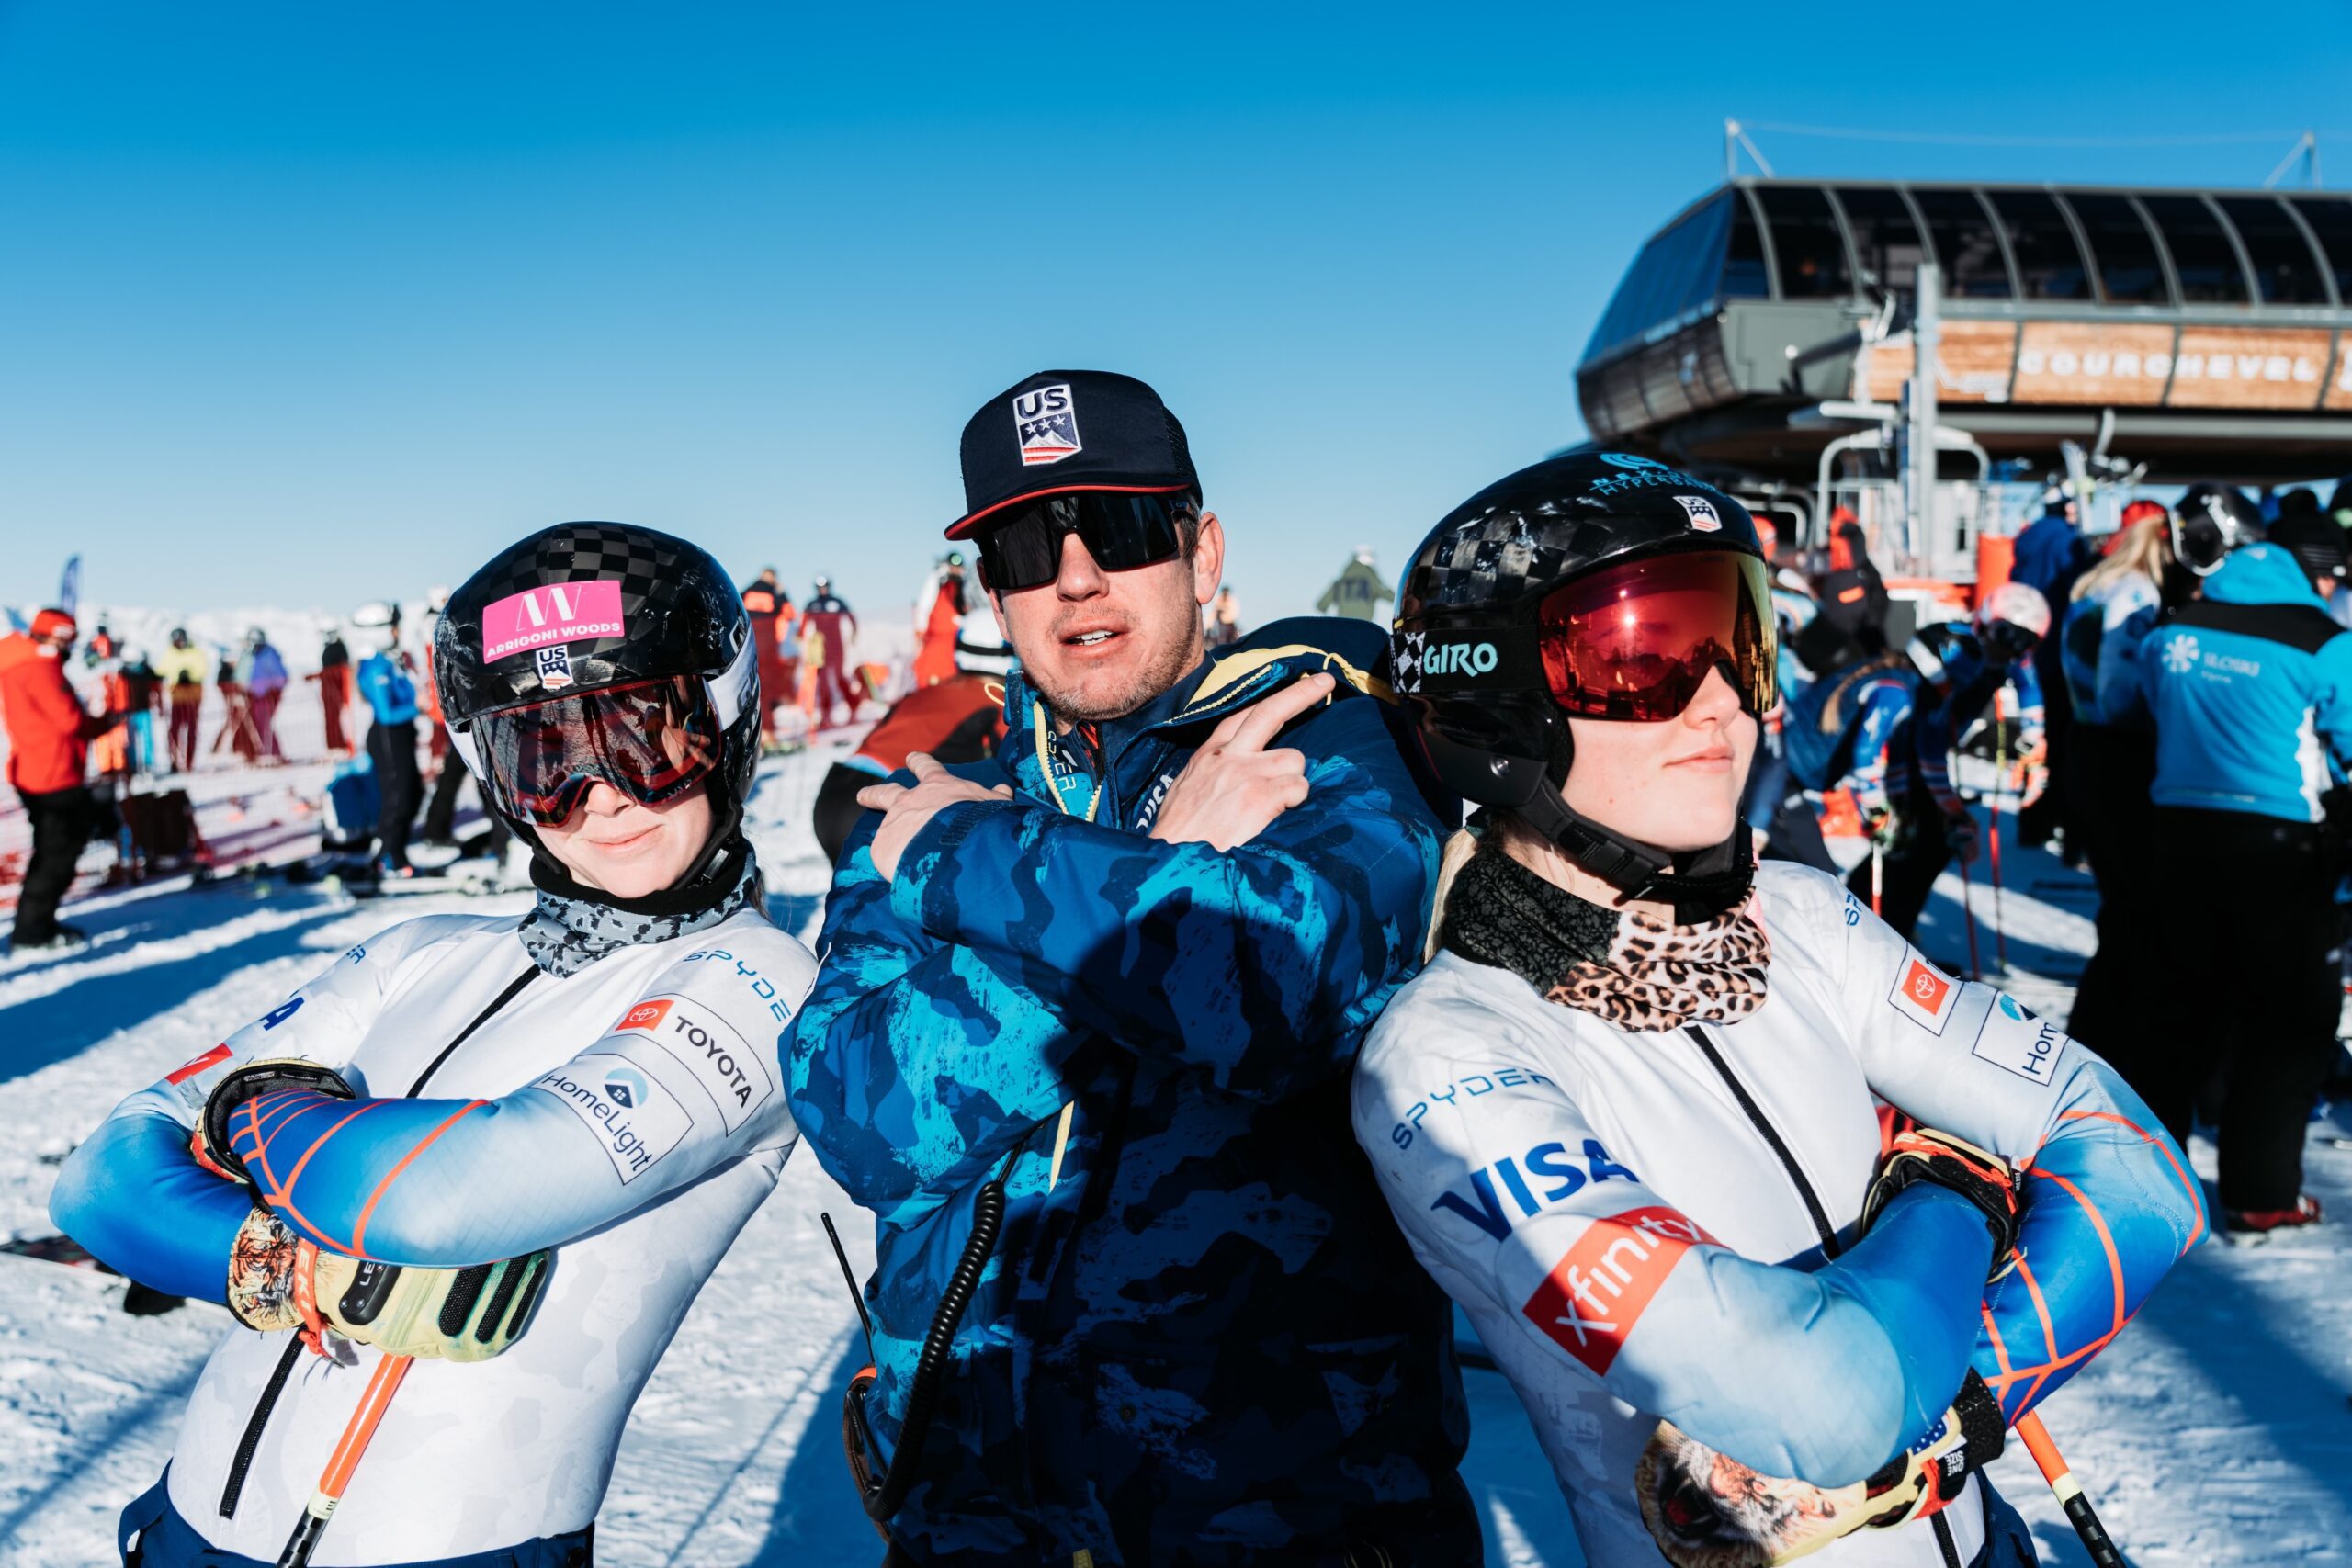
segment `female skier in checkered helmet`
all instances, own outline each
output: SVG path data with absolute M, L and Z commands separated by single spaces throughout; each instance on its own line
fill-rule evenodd
M 1456 509 L 1424 541 L 1407 572 L 1392 662 L 1436 772 L 1481 808 L 1447 852 L 1430 964 L 1394 999 L 1366 1043 L 1353 1084 L 1354 1128 L 1420 1261 L 1464 1307 L 1532 1415 L 1594 1565 L 1776 1563 L 1818 1550 L 1825 1563 L 2008 1565 L 2033 1561 L 2023 1526 L 1976 1473 L 2007 1427 L 2064 1382 L 2203 1230 L 2199 1196 L 2178 1149 L 2105 1064 L 2001 992 L 1945 976 L 1821 872 L 1781 862 L 1756 868 L 1736 805 L 1775 681 L 1774 613 L 1750 515 L 1730 497 L 1646 457 L 1580 453 L 1514 473 Z
M 545 529 L 498 555 L 452 597 L 436 635 L 435 675 L 456 748 L 495 810 L 533 846 L 537 905 L 520 918 L 432 915 L 401 923 L 351 950 L 283 1003 L 122 1104 L 65 1165 L 51 1204 L 60 1226 L 116 1269 L 159 1290 L 225 1302 L 238 1317 L 198 1380 L 166 1475 L 123 1514 L 125 1562 L 232 1568 L 277 1562 L 379 1369 L 414 1357 L 331 1517 L 320 1561 L 350 1564 L 582 1565 L 626 1416 L 700 1286 L 775 1180 L 797 1137 L 777 1077 L 776 1040 L 814 976 L 810 954 L 765 919 L 758 865 L 739 828 L 758 748 L 755 657 L 741 601 L 707 553 L 651 529 L 588 522 Z

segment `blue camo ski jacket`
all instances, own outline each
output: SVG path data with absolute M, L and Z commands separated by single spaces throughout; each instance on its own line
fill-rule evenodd
M 921 1562 L 1338 1562 L 1352 1542 L 1381 1546 L 1394 1562 L 1476 1561 L 1478 1527 L 1456 1472 L 1467 1428 L 1445 1299 L 1413 1259 L 1350 1132 L 1347 1077 L 1365 1030 L 1420 960 L 1444 828 L 1399 752 L 1375 625 L 1312 618 L 1276 623 L 1223 650 L 1136 715 L 1061 737 L 1016 670 L 1006 683 L 1007 739 L 996 758 L 953 770 L 1014 796 L 945 807 L 913 839 L 890 882 L 873 867 L 871 813 L 846 844 L 824 919 L 820 978 L 785 1042 L 791 1107 L 817 1159 L 876 1220 L 877 1270 L 865 1290 L 876 1323 L 876 1427 L 893 1448 L 923 1337 L 971 1229 L 978 1190 L 1001 1175 L 1010 1194 L 1002 1234 L 956 1337 L 914 1490 L 890 1529 L 901 1550 Z M 1147 837 L 1175 776 L 1221 718 L 1327 668 L 1341 678 L 1331 701 L 1292 725 L 1279 742 L 1306 754 L 1309 797 L 1233 852 Z
M 2294 558 L 2277 546 L 2255 545 L 2233 552 L 2204 581 L 2199 597 L 2160 620 L 2139 647 L 2139 674 L 2157 727 L 2157 771 L 2152 796 L 2159 806 L 2235 811 L 2315 824 L 2325 818 L 2322 796 L 2342 780 L 2352 757 L 2352 635 L 2334 621 Z

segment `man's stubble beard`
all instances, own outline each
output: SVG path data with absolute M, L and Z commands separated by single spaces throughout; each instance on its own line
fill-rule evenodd
M 1115 695 L 1088 699 L 1075 693 L 1057 692 L 1045 680 L 1024 669 L 1024 673 L 1057 717 L 1070 724 L 1109 722 L 1137 711 L 1177 683 L 1201 660 L 1205 652 L 1193 638 L 1178 639 L 1129 679 Z

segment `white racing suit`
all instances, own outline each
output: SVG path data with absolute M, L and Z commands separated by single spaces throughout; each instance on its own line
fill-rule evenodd
M 268 1146 L 245 1163 L 282 1219 L 322 1247 L 406 1265 L 468 1266 L 553 1247 L 552 1269 L 526 1334 L 497 1359 L 471 1364 L 418 1360 L 385 1415 L 318 1550 L 321 1565 L 434 1562 L 583 1529 L 595 1518 L 628 1414 L 699 1288 L 778 1176 L 797 1137 L 781 1083 L 776 1042 L 814 977 L 811 955 L 752 908 L 695 931 L 615 951 L 566 978 L 538 971 L 516 937 L 517 919 L 433 916 L 401 924 L 349 953 L 266 1016 L 122 1104 L 65 1165 L 51 1204 L 60 1227 L 124 1274 L 171 1293 L 224 1299 L 232 1236 L 250 1208 L 250 1191 L 196 1165 L 187 1144 L 206 1095 L 232 1067 L 256 1058 L 300 1057 L 337 1068 L 363 1101 L 331 1100 L 271 1122 Z M 379 1352 L 346 1345 L 340 1361 L 308 1353 L 294 1335 L 232 1328 L 214 1350 L 189 1400 L 167 1476 L 172 1507 L 214 1547 L 274 1562 L 367 1384 Z
M 2105 1063 L 1998 990 L 1943 976 L 1826 874 L 1767 862 L 1754 907 L 1770 942 L 1767 1000 L 1743 1021 L 1634 1034 L 1547 999 L 1519 976 L 1444 952 L 1391 1003 L 1364 1046 L 1352 1089 L 1354 1126 L 1418 1258 L 1465 1311 L 1529 1410 L 1595 1568 L 1654 1568 L 1660 1559 L 1636 1505 L 1634 1467 L 1660 1419 L 1763 1472 L 1832 1486 L 1860 1481 L 1926 1434 L 1974 1366 L 2012 1423 L 2102 1348 L 2205 1226 L 2201 1196 L 2177 1145 Z M 1908 1193 L 1859 1247 L 1856 1226 L 1882 1144 L 1881 1102 L 2020 1162 L 2021 1266 L 1985 1289 L 1984 1218 L 1951 1193 L 1915 1212 Z M 1813 1559 L 1827 1565 L 1937 1565 L 1974 1562 L 1987 1528 L 1982 1482 L 1934 1519 L 1838 1539 Z

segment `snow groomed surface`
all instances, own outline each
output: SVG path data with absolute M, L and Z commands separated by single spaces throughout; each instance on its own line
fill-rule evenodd
M 2044 1409 L 2046 1422 L 2133 1564 L 2352 1562 L 2352 1244 L 2335 1224 L 2254 1249 L 2211 1243 L 2195 1250 L 2122 1338 Z M 811 1160 L 797 1157 L 699 1299 L 633 1416 L 597 1532 L 601 1563 L 726 1567 L 875 1562 L 880 1544 L 852 1498 L 838 1442 L 841 1394 L 865 1353 L 817 1215 L 830 1209 L 861 1269 L 870 1264 L 869 1227 Z M 361 905 L 333 890 L 259 883 L 194 891 L 178 879 L 67 907 L 96 940 L 76 953 L 0 960 L 0 1069 L 16 1136 L 0 1146 L 0 1234 L 43 1235 L 54 1163 L 122 1094 L 195 1055 L 383 924 L 430 910 L 521 908 L 523 894 L 489 900 L 425 894 Z M 78 1269 L 0 1258 L 0 1565 L 65 1568 L 112 1562 L 115 1511 L 154 1479 L 170 1450 L 182 1402 L 227 1314 L 199 1303 L 154 1318 L 121 1313 L 122 1281 Z M 1485 1511 L 1488 1563 L 1561 1568 L 1581 1562 L 1555 1484 L 1513 1394 L 1494 1372 L 1469 1372 L 1474 1438 L 1467 1473 Z M 2091 939 L 2089 884 L 2050 859 L 2006 848 L 2005 923 L 2013 991 L 2030 1005 L 2061 1017 Z M 813 939 L 828 874 L 808 826 L 818 783 L 843 740 L 766 764 L 750 812 L 778 923 Z M 2046 1563 L 2088 1561 L 2019 1448 L 1996 1465 L 1995 1481 L 2031 1522 Z M 2347 1121 L 2314 1126 L 2309 1184 L 2336 1214 L 2352 1214 L 2352 1153 L 2328 1143 Z M 1957 873 L 1944 876 L 1918 939 L 1931 959 L 1965 967 Z M 1973 900 L 1990 964 L 1990 899 L 1980 871 Z M 253 784 L 262 793 L 294 783 L 282 769 Z M 2212 1150 L 2200 1140 L 2191 1152 L 2210 1181 Z

